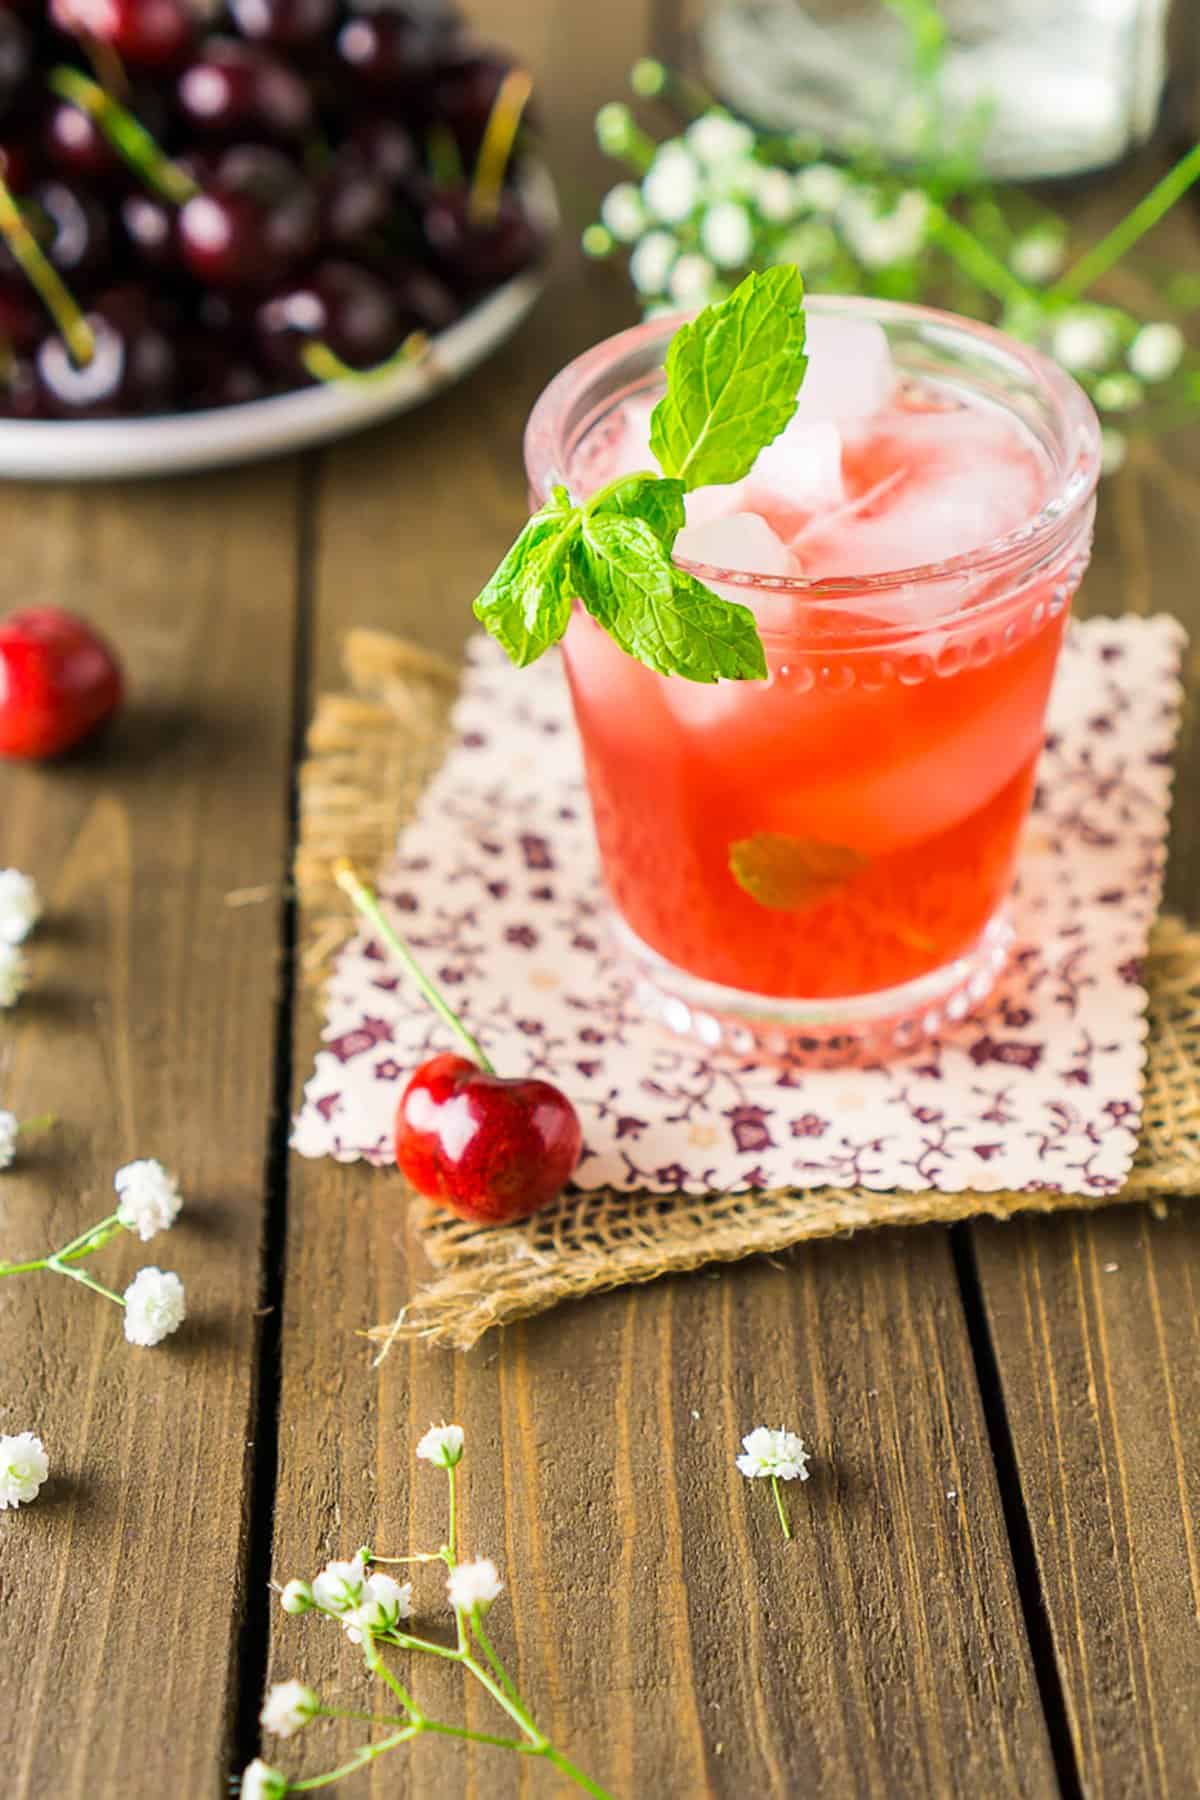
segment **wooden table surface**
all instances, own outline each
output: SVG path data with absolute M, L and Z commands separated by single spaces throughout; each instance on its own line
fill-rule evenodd
M 441 1483 L 414 1475 L 413 1441 L 431 1418 L 461 1420 L 471 1443 L 463 1538 L 499 1561 L 510 1583 L 494 1630 L 538 1716 L 580 1764 L 621 1796 L 1196 1796 L 1200 1780 L 1200 1214 L 1186 1205 L 874 1234 L 583 1302 L 489 1339 L 470 1355 L 399 1347 L 377 1373 L 356 1331 L 393 1311 L 422 1274 L 393 1180 L 286 1156 L 287 1118 L 315 1046 L 319 1021 L 291 966 L 299 921 L 287 891 L 297 754 L 314 693 L 339 682 L 339 641 L 349 625 L 383 625 L 453 654 L 468 630 L 470 600 L 521 516 L 520 426 L 533 396 L 566 358 L 631 316 L 620 277 L 582 264 L 568 230 L 548 296 L 515 341 L 472 381 L 405 419 L 319 455 L 173 483 L 0 492 L 3 605 L 56 600 L 89 612 L 122 646 L 137 698 L 105 750 L 61 769 L 0 771 L 0 860 L 35 872 L 54 915 L 35 946 L 36 990 L 2 1028 L 2 1104 L 62 1121 L 0 1187 L 0 1250 L 50 1247 L 106 1211 L 112 1169 L 134 1155 L 157 1155 L 181 1171 L 190 1204 L 167 1257 L 187 1278 L 192 1318 L 172 1348 L 150 1354 L 126 1348 L 111 1309 L 46 1277 L 0 1288 L 0 1430 L 39 1430 L 55 1472 L 37 1505 L 0 1518 L 0 1790 L 12 1800 L 72 1796 L 209 1800 L 256 1750 L 263 1684 L 299 1670 L 360 1703 L 361 1679 L 337 1632 L 284 1619 L 266 1587 L 367 1541 L 398 1554 L 441 1537 Z M 591 116 L 642 50 L 667 44 L 676 9 L 652 0 L 475 0 L 482 25 L 531 59 L 569 217 L 584 221 L 606 171 L 591 143 Z M 1106 486 L 1085 608 L 1173 610 L 1200 632 L 1200 436 L 1193 433 Z M 550 1795 L 553 1772 L 488 1748 L 427 1741 L 349 1782 L 347 1796 Z M 749 1504 L 729 1466 L 738 1433 L 761 1420 L 790 1420 L 817 1448 L 816 1478 L 793 1496 L 797 1540 L 785 1550 L 768 1502 Z M 1168 901 L 1195 911 L 1200 747 L 1184 736 Z M 329 1766 L 358 1732 L 325 1725 L 279 1756 L 297 1774 Z M 417 1693 L 444 1716 L 463 1717 L 457 1672 L 434 1665 L 415 1676 Z M 1192 220 L 1166 227 L 1163 252 L 1200 268 Z M 147 1256 L 129 1239 L 105 1257 L 118 1287 Z M 1103 184 L 1072 202 L 1087 223 L 1113 214 Z M 487 1730 L 489 1711 L 472 1695 L 465 1720 Z

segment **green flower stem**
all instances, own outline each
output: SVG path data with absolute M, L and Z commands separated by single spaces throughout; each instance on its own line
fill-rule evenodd
M 785 1539 L 790 1541 L 793 1537 L 784 1503 L 780 1483 L 778 1476 L 772 1475 L 771 1480 L 772 1491 L 777 1511 Z
M 61 1267 L 65 1262 L 80 1260 L 102 1247 L 121 1228 L 119 1218 L 114 1214 L 93 1226 L 58 1250 L 43 1257 L 20 1263 L 0 1263 L 0 1277 L 44 1271 L 64 1274 L 76 1279 L 82 1279 L 77 1271 Z
M 18 1136 L 26 1136 L 32 1134 L 37 1134 L 54 1126 L 57 1122 L 56 1115 L 47 1113 L 22 1122 L 18 1126 Z
M 1006 304 L 1026 306 L 1036 302 L 1035 296 L 985 244 L 942 207 L 932 207 L 929 217 L 929 228 L 931 235 L 963 270 L 983 288 Z
M 449 1464 L 446 1469 L 448 1481 L 448 1520 L 447 1535 L 448 1567 L 453 1568 L 457 1561 L 457 1465 Z
M 305 1792 L 319 1790 L 357 1772 L 379 1757 L 419 1734 L 421 1727 L 411 1723 L 378 1743 L 361 1746 L 349 1761 L 321 1775 L 288 1782 L 288 1792 Z
M 519 1702 L 519 1697 L 507 1672 L 491 1644 L 483 1624 L 482 1611 L 477 1605 L 471 1612 L 471 1625 L 475 1635 L 494 1674 L 512 1700 Z
M 494 1068 L 480 1045 L 452 1010 L 384 916 L 375 892 L 361 881 L 353 867 L 346 859 L 339 859 L 332 869 L 336 883 L 347 895 L 360 913 L 374 925 L 430 1006 L 455 1033 L 471 1058 L 487 1073 L 495 1074 Z
M 58 329 L 75 364 L 82 366 L 90 362 L 95 350 L 94 333 L 75 300 L 46 256 L 28 226 L 7 184 L 0 177 L 0 233 L 6 241 L 16 261 L 43 303 Z
M 1068 303 L 1076 300 L 1125 256 L 1132 247 L 1165 215 L 1200 176 L 1200 147 L 1199 143 L 1190 149 L 1108 234 L 1091 247 L 1048 293 L 1047 297 L 1058 303 Z
M 399 1700 L 408 1718 L 413 1724 L 425 1725 L 424 1715 L 415 1700 L 402 1685 L 377 1650 L 371 1635 L 368 1631 L 364 1636 L 363 1647 L 368 1669 L 386 1684 Z
M 400 1632 L 378 1633 L 381 1640 L 401 1649 L 413 1650 L 438 1656 L 446 1660 L 462 1661 L 462 1653 L 459 1649 L 437 1644 L 431 1641 Z
M 98 127 L 108 142 L 142 179 L 147 187 L 172 204 L 182 205 L 199 191 L 198 186 L 184 170 L 167 158 L 146 128 L 101 85 L 77 69 L 60 65 L 50 72 L 48 84 L 52 91 L 86 114 Z
M 380 1715 L 360 1710 L 319 1706 L 310 1717 L 320 1717 L 396 1727 L 408 1724 L 411 1721 L 392 1715 Z
M 65 1266 L 56 1255 L 46 1260 L 46 1268 L 50 1271 L 66 1277 L 84 1286 L 121 1307 L 125 1307 L 124 1299 L 97 1281 L 81 1269 Z
M 613 1800 L 613 1795 L 590 1778 L 552 1745 L 548 1743 L 538 1752 L 533 1753 L 541 1755 L 569 1780 L 597 1800 Z
M 523 1741 L 474 1731 L 431 1720 L 425 1720 L 422 1727 L 424 1731 L 457 1738 L 471 1742 L 494 1746 L 527 1754 L 533 1753 L 530 1745 Z
M 327 345 L 319 341 L 308 343 L 301 352 L 301 359 L 308 373 L 316 380 L 324 384 L 347 383 L 359 386 L 370 386 L 388 378 L 401 368 L 417 364 L 428 353 L 429 341 L 424 332 L 412 332 L 390 357 L 368 369 L 358 369 L 346 363 Z

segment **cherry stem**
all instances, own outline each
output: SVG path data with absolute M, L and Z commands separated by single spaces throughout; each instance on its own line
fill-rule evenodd
M 336 883 L 349 898 L 362 916 L 372 923 L 431 1007 L 455 1033 L 472 1059 L 485 1073 L 496 1074 L 495 1069 L 482 1048 L 422 969 L 382 912 L 377 894 L 363 882 L 350 862 L 343 858 L 334 863 L 333 873 Z
M 525 69 L 513 69 L 504 79 L 498 91 L 488 119 L 478 156 L 467 204 L 467 215 L 470 222 L 477 225 L 492 223 L 497 213 L 504 177 L 510 161 L 517 133 L 533 87 L 532 78 Z
M 114 47 L 106 40 L 98 38 L 89 32 L 80 33 L 87 56 L 104 88 L 111 93 L 128 96 L 130 91 L 129 79 L 120 56 Z
M 418 364 L 429 351 L 429 340 L 425 333 L 417 331 L 410 334 L 393 354 L 384 361 L 365 370 L 357 369 L 347 364 L 325 343 L 315 340 L 306 345 L 301 353 L 301 359 L 308 373 L 320 382 L 330 384 L 350 383 L 361 386 L 370 386 L 385 379 L 404 367 Z
M 129 110 L 118 102 L 102 85 L 75 68 L 63 65 L 51 70 L 47 84 L 59 97 L 74 105 L 95 123 L 109 143 L 155 193 L 173 204 L 181 205 L 198 192 L 198 186 L 186 172 L 164 154 L 151 134 Z
M 22 271 L 39 296 L 54 321 L 75 363 L 82 366 L 90 362 L 95 351 L 95 338 L 91 327 L 59 275 L 45 255 L 25 220 L 7 183 L 0 175 L 0 233 L 6 241 Z

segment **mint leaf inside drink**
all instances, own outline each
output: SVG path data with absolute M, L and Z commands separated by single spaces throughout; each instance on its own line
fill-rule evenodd
M 475 603 L 475 615 L 520 667 L 531 662 L 562 637 L 576 598 L 624 651 L 657 672 L 703 683 L 765 678 L 766 660 L 751 610 L 709 589 L 671 562 L 673 543 L 686 522 L 685 491 L 739 481 L 792 417 L 806 366 L 803 285 L 795 267 L 780 267 L 750 274 L 733 293 L 676 332 L 666 356 L 666 390 L 652 417 L 651 448 L 662 469 L 623 476 L 578 505 L 561 486 L 527 525 Z
M 733 483 L 749 473 L 760 451 L 777 437 L 792 418 L 806 367 L 802 280 L 795 266 L 780 266 L 750 274 L 726 300 L 711 305 L 675 334 L 666 357 L 667 389 L 652 418 L 651 448 L 666 476 L 681 479 L 686 489 Z

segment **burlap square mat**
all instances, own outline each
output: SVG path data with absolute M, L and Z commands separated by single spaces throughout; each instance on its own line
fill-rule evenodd
M 419 1234 L 434 1274 L 392 1321 L 371 1330 L 383 1353 L 400 1337 L 414 1337 L 466 1349 L 490 1328 L 588 1293 L 863 1228 L 1080 1208 L 1200 1193 L 1200 934 L 1166 917 L 1155 928 L 1148 960 L 1149 1028 L 1143 1131 L 1133 1168 L 1123 1190 L 1104 1199 L 1053 1192 L 880 1192 L 863 1189 L 778 1190 L 693 1197 L 582 1192 L 512 1228 L 480 1230 L 420 1201 Z M 443 659 L 387 634 L 358 631 L 344 645 L 349 692 L 321 697 L 311 727 L 301 781 L 296 881 L 303 912 L 302 970 L 310 985 L 318 988 L 354 923 L 329 875 L 334 858 L 347 855 L 367 871 L 384 863 L 445 751 L 459 673 Z

